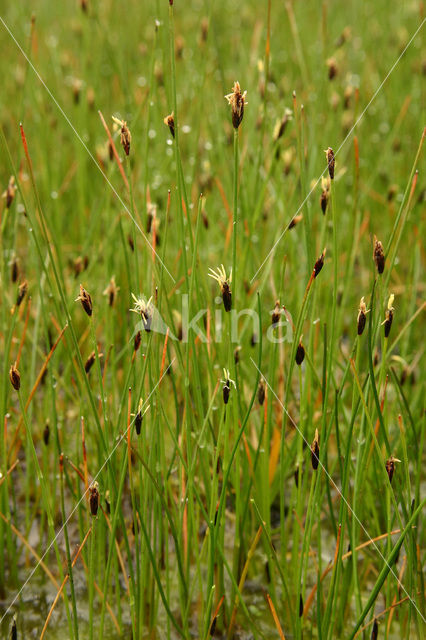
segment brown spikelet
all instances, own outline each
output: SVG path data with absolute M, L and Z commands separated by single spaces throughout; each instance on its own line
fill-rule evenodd
M 16 391 L 19 391 L 20 387 L 20 383 L 21 379 L 20 375 L 15 362 L 15 364 L 11 365 L 9 372 L 9 378 L 11 383 L 13 387 Z
M 325 151 L 326 156 L 329 175 L 331 180 L 335 179 L 334 178 L 335 170 L 335 158 L 333 150 L 330 146 Z
M 272 326 L 276 326 L 279 323 L 282 311 L 281 308 L 279 300 L 277 300 L 275 304 L 274 310 L 272 312 L 271 320 Z
M 15 180 L 14 176 L 11 176 L 9 180 L 8 185 L 6 189 L 3 193 L 2 196 L 6 201 L 6 209 L 9 209 L 14 200 L 17 188 L 15 184 Z
M 89 499 L 91 515 L 94 517 L 96 517 L 98 511 L 99 503 L 99 498 L 98 483 L 94 481 L 94 484 L 89 487 L 89 490 L 90 494 Z
M 231 93 L 225 96 L 228 102 L 231 107 L 232 117 L 232 122 L 234 129 L 238 129 L 243 119 L 244 113 L 244 108 L 247 103 L 246 98 L 247 92 L 241 93 L 239 82 L 235 81 L 234 85 Z
M 49 424 L 47 421 L 43 432 L 43 441 L 46 447 L 47 445 L 48 447 L 50 435 L 50 429 Z
M 303 609 L 304 607 L 302 595 L 300 593 L 299 604 L 299 617 L 302 617 L 303 613 Z
M 265 399 L 265 383 L 263 379 L 261 379 L 259 383 L 258 390 L 258 399 L 259 405 L 263 406 Z
M 296 488 L 298 488 L 299 484 L 299 466 L 297 466 L 294 472 L 294 480 Z
M 371 640 L 377 640 L 378 636 L 378 623 L 376 619 L 374 619 L 371 635 Z
M 136 353 L 140 347 L 141 343 L 141 331 L 138 331 L 135 336 L 134 339 L 134 352 Z
M 88 358 L 87 359 L 84 366 L 86 374 L 87 373 L 89 373 L 95 361 L 95 351 L 92 351 Z
M 314 266 L 313 273 L 314 278 L 316 278 L 322 269 L 324 265 L 324 260 L 326 252 L 325 248 L 322 253 L 318 259 L 317 260 Z
M 11 268 L 10 275 L 12 283 L 16 283 L 18 279 L 19 275 L 19 265 L 18 260 L 15 255 L 11 260 L 10 265 Z
M 361 336 L 363 332 L 365 327 L 366 321 L 366 314 L 370 311 L 366 309 L 366 305 L 363 296 L 360 301 L 359 310 L 357 318 L 357 334 Z
M 393 456 L 392 456 L 386 461 L 385 465 L 387 473 L 389 478 L 389 482 L 392 483 L 392 481 L 395 469 L 395 462 L 401 462 L 401 461 Z
M 120 129 L 120 142 L 125 152 L 126 156 L 129 156 L 130 152 L 131 140 L 131 134 L 126 122 L 126 121 L 120 119 L 113 116 L 112 118 L 114 122 Z
M 288 228 L 289 230 L 295 227 L 303 218 L 303 214 L 300 214 L 293 217 L 288 226 Z
M 217 620 L 217 616 L 215 616 L 212 621 L 209 632 L 209 634 L 211 637 L 214 636 L 215 633 Z
M 116 284 L 114 275 L 112 277 L 108 285 L 103 292 L 103 295 L 107 296 L 108 300 L 108 305 L 113 308 L 117 294 L 120 289 Z
M 224 308 L 226 312 L 230 311 L 232 307 L 232 294 L 231 290 L 230 285 L 232 278 L 232 268 L 229 277 L 226 276 L 226 274 L 223 264 L 215 271 L 211 267 L 208 275 L 217 281 L 220 287 Z
M 311 460 L 312 466 L 314 470 L 317 470 L 319 462 L 319 438 L 318 429 L 316 429 L 314 439 L 311 446 Z
M 326 63 L 328 70 L 328 76 L 329 80 L 331 80 L 336 77 L 338 73 L 338 69 L 336 60 L 332 56 L 332 58 L 327 59 Z
M 19 285 L 18 290 L 16 302 L 16 307 L 20 306 L 28 290 L 28 284 L 27 280 L 25 280 Z
M 168 127 L 173 138 L 175 137 L 175 126 L 174 113 L 172 112 L 171 114 L 166 116 L 163 121 L 166 126 L 168 126 Z
M 80 293 L 78 297 L 77 297 L 75 301 L 80 301 L 84 310 L 88 316 L 92 316 L 92 302 L 90 294 L 86 291 L 82 285 L 80 283 Z
M 296 352 L 295 360 L 297 365 L 301 365 L 305 357 L 305 350 L 303 345 L 301 341 L 300 341 L 298 346 Z
M 381 274 L 383 273 L 385 264 L 385 256 L 383 247 L 382 243 L 378 240 L 376 236 L 374 236 L 374 242 L 373 257 L 378 273 Z
M 384 332 L 385 338 L 388 338 L 392 326 L 393 318 L 393 314 L 394 310 L 393 306 L 394 296 L 392 293 L 389 297 L 387 308 L 385 312 L 385 319 L 383 323 L 384 327 Z
M 10 640 L 17 640 L 18 636 L 17 632 L 16 613 L 13 618 L 12 623 L 10 629 Z

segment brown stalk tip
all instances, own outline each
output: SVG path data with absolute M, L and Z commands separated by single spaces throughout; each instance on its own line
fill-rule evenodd
M 305 357 L 305 350 L 303 345 L 301 341 L 300 341 L 298 346 L 296 352 L 295 360 L 297 365 L 301 365 Z
M 299 485 L 299 466 L 297 466 L 294 472 L 294 480 L 296 487 L 297 489 Z
M 275 306 L 272 312 L 271 321 L 273 327 L 277 325 L 279 323 L 281 314 L 282 312 L 279 300 L 277 300 L 275 304 Z
M 15 613 L 15 615 L 12 622 L 10 630 L 10 640 L 17 640 L 18 637 L 17 634 L 16 615 Z
M 50 434 L 50 429 L 49 424 L 47 421 L 43 432 L 43 439 L 45 446 L 48 446 L 49 442 Z
M 103 292 L 103 295 L 107 296 L 109 306 L 112 307 L 114 306 L 115 299 L 120 288 L 116 285 L 115 278 L 113 275 L 108 285 Z
M 293 217 L 288 226 L 288 228 L 289 230 L 295 227 L 303 218 L 303 214 L 300 214 Z
M 332 180 L 334 179 L 335 167 L 335 158 L 333 150 L 330 146 L 325 151 L 330 179 Z
M 10 270 L 11 279 L 12 283 L 16 283 L 18 279 L 19 275 L 19 265 L 18 260 L 15 255 L 10 262 L 11 272 Z
M 383 323 L 384 327 L 384 332 L 385 338 L 388 338 L 391 328 L 393 320 L 393 316 L 394 308 L 393 309 L 394 293 L 389 296 L 388 304 L 387 308 L 385 312 L 385 319 Z
M 136 353 L 140 347 L 141 343 L 141 331 L 138 331 L 135 336 L 134 339 L 134 352 Z
M 303 615 L 303 608 L 304 608 L 302 595 L 300 593 L 299 604 L 299 617 L 302 617 Z
M 87 373 L 89 373 L 95 361 L 95 351 L 92 351 L 88 358 L 87 359 L 84 366 L 86 374 Z
M 321 184 L 321 190 L 322 188 L 320 199 L 320 205 L 323 215 L 325 215 L 327 208 L 329 200 L 330 183 L 330 179 L 322 177 Z
M 166 116 L 163 121 L 166 126 L 168 126 L 168 127 L 173 138 L 175 137 L 175 127 L 174 112 L 170 113 L 172 114 Z
M 97 482 L 95 481 L 89 488 L 90 495 L 89 499 L 91 514 L 94 518 L 97 514 L 99 505 L 99 493 L 98 488 L 99 486 Z
M 75 301 L 81 301 L 82 306 L 84 310 L 88 316 L 92 316 L 92 303 L 90 294 L 86 291 L 82 285 L 80 283 L 80 293 L 78 297 L 77 297 Z
M 324 265 L 324 260 L 326 252 L 326 248 L 324 248 L 323 252 L 317 260 L 314 266 L 313 273 L 314 278 L 316 278 L 320 272 Z
M 211 637 L 214 636 L 216 628 L 217 618 L 217 616 L 216 615 L 213 619 L 211 624 L 209 633 Z
M 259 383 L 258 390 L 258 401 L 261 406 L 264 404 L 265 396 L 265 383 L 263 379 L 261 379 Z
M 19 285 L 18 290 L 16 302 L 16 307 L 20 306 L 28 290 L 28 284 L 27 280 L 25 280 Z
M 312 466 L 314 470 L 317 470 L 319 462 L 319 438 L 318 429 L 316 429 L 314 439 L 311 446 L 311 460 Z
M 243 119 L 244 113 L 244 108 L 247 103 L 246 98 L 247 92 L 241 93 L 239 82 L 235 81 L 234 85 L 231 93 L 225 96 L 228 102 L 231 107 L 232 115 L 232 122 L 234 129 L 238 129 Z
M 359 310 L 357 318 L 357 331 L 358 335 L 362 335 L 363 332 L 365 327 L 366 321 L 366 314 L 370 311 L 366 309 L 366 305 L 363 296 L 360 301 Z
M 15 362 L 15 364 L 11 365 L 9 372 L 9 378 L 11 383 L 13 387 L 16 391 L 19 391 L 20 387 L 20 383 L 21 379 L 20 375 Z
M 378 623 L 376 619 L 374 619 L 371 635 L 371 640 L 377 640 L 378 636 Z
M 211 277 L 217 281 L 220 287 L 222 297 L 225 311 L 228 312 L 232 309 L 232 294 L 230 286 L 232 279 L 232 269 L 231 269 L 229 277 L 226 276 L 225 268 L 224 268 L 223 264 L 215 271 L 211 268 L 209 269 L 211 273 L 207 274 Z
M 373 258 L 377 268 L 378 273 L 381 274 L 383 273 L 385 264 L 385 256 L 383 247 L 382 243 L 378 240 L 376 236 L 374 236 L 374 241 Z
M 126 155 L 129 156 L 130 151 L 131 139 L 131 134 L 126 122 L 126 121 L 117 118 L 113 116 L 113 120 L 116 125 L 120 128 L 120 142 L 124 150 Z
M 234 351 L 234 360 L 235 364 L 238 364 L 240 361 L 240 355 L 241 347 L 240 345 L 236 347 Z
M 337 63 L 335 59 L 336 58 L 330 57 L 332 58 L 327 59 L 326 63 L 328 70 L 328 76 L 329 80 L 332 80 L 337 75 L 338 71 Z
M 220 381 L 223 383 L 223 400 L 225 405 L 228 404 L 230 393 L 231 386 L 232 384 L 236 388 L 235 382 L 230 378 L 230 372 L 225 367 L 223 370 L 224 375 L 224 379 Z
M 397 463 L 401 462 L 400 460 L 396 458 L 393 455 L 386 461 L 385 465 L 387 473 L 389 478 L 389 482 L 392 483 L 392 479 L 394 474 L 395 469 L 395 465 L 396 461 Z
M 8 185 L 6 189 L 3 193 L 2 196 L 6 201 L 6 209 L 9 209 L 14 200 L 17 189 L 14 176 L 11 176 L 9 180 Z

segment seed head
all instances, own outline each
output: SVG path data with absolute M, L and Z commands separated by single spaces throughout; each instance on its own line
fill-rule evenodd
M 11 365 L 9 372 L 9 378 L 11 383 L 13 387 L 16 391 L 19 391 L 20 387 L 20 383 L 21 379 L 20 375 L 15 362 L 15 364 Z
M 366 321 L 366 314 L 370 311 L 366 309 L 366 305 L 363 296 L 360 301 L 359 308 L 359 310 L 357 320 L 357 331 L 358 335 L 362 335 L 363 332 L 365 327 Z
M 305 350 L 303 345 L 301 341 L 300 341 L 298 346 L 296 352 L 295 360 L 297 365 L 301 365 L 305 357 Z
M 378 623 L 376 619 L 374 619 L 371 635 L 371 640 L 377 640 L 378 636 Z
M 275 306 L 272 312 L 271 321 L 273 327 L 277 325 L 279 323 L 282 312 L 282 311 L 279 300 L 277 300 L 275 304 Z
M 223 264 L 219 266 L 215 272 L 212 268 L 209 269 L 210 273 L 208 275 L 217 281 L 220 287 L 225 311 L 228 312 L 232 309 L 232 294 L 230 286 L 232 279 L 232 268 L 230 272 L 229 277 L 227 277 Z
M 154 309 L 154 305 L 152 303 L 152 295 L 147 302 L 141 297 L 136 297 L 132 292 L 132 296 L 134 301 L 134 308 L 129 310 L 133 312 L 140 314 L 143 324 L 143 326 L 146 332 L 151 332 L 151 327 Z
M 333 150 L 330 146 L 325 151 L 326 156 L 329 175 L 330 179 L 332 180 L 334 179 L 335 167 L 335 158 Z
M 275 143 L 278 140 L 284 135 L 287 124 L 292 118 L 292 111 L 286 107 L 283 117 L 279 120 L 277 122 L 275 126 L 273 134 L 273 139 Z
M 321 184 L 321 190 L 322 188 L 320 199 L 320 204 L 323 215 L 325 215 L 327 208 L 329 200 L 330 183 L 330 179 L 322 177 Z
M 324 265 L 324 260 L 326 252 L 326 248 L 324 248 L 323 252 L 317 260 L 314 266 L 313 273 L 314 278 L 316 278 L 320 272 Z
M 259 382 L 258 391 L 258 401 L 260 406 L 264 405 L 266 387 L 265 386 L 265 382 L 263 378 L 261 378 Z
M 393 320 L 393 316 L 394 308 L 393 309 L 394 294 L 391 294 L 389 298 L 387 308 L 385 314 L 385 319 L 383 323 L 384 327 L 384 332 L 385 338 L 388 338 L 391 328 Z
M 120 127 L 120 141 L 126 155 L 129 156 L 130 151 L 131 139 L 131 134 L 126 122 L 117 118 L 113 116 L 112 118 L 115 124 Z
M 84 310 L 89 317 L 92 315 L 92 303 L 90 294 L 85 290 L 81 284 L 80 285 L 80 293 L 78 297 L 77 297 L 75 301 L 81 301 L 82 306 Z
M 135 428 L 137 435 L 140 435 L 143 418 L 145 414 L 148 410 L 150 406 L 149 404 L 143 411 L 143 407 L 144 403 L 141 397 L 138 404 L 138 408 L 136 414 L 132 414 L 134 417 Z
M 13 257 L 9 264 L 10 264 L 11 269 L 10 274 L 11 276 L 11 280 L 13 283 L 17 282 L 19 274 L 19 265 L 18 260 L 16 256 L 13 256 Z
M 15 184 L 15 180 L 14 176 L 11 176 L 9 180 L 8 185 L 6 189 L 3 193 L 2 196 L 6 201 L 6 209 L 9 209 L 15 197 L 16 192 L 17 188 Z
M 172 114 L 166 116 L 163 121 L 166 126 L 168 126 L 168 127 L 173 138 L 175 137 L 175 127 L 174 112 L 170 113 Z
M 138 331 L 135 336 L 134 339 L 134 352 L 136 353 L 140 347 L 141 341 L 141 331 Z
M 295 227 L 303 218 L 303 214 L 298 214 L 293 217 L 288 226 L 288 228 L 289 230 Z
M 223 400 L 225 405 L 227 404 L 229 400 L 230 390 L 233 384 L 235 389 L 236 387 L 235 381 L 233 381 L 230 377 L 230 373 L 228 369 L 224 368 L 223 371 L 224 376 L 224 380 L 221 380 L 224 386 L 223 387 Z
M 108 303 L 110 307 L 114 306 L 115 299 L 117 294 L 120 289 L 116 284 L 114 275 L 112 277 L 108 285 L 103 292 L 103 296 L 104 295 L 108 297 Z
M 99 492 L 98 488 L 99 486 L 97 482 L 95 481 L 89 488 L 89 490 L 90 494 L 89 499 L 91 514 L 94 517 L 96 517 L 98 511 L 99 503 Z
M 18 636 L 17 633 L 16 614 L 15 614 L 13 618 L 12 623 L 10 629 L 10 636 L 9 634 L 10 640 L 17 640 Z
M 335 59 L 336 58 L 330 57 L 326 62 L 328 70 L 328 76 L 329 80 L 331 80 L 337 75 L 338 71 L 337 63 Z
M 396 461 L 397 463 L 401 462 L 400 460 L 396 458 L 392 455 L 386 462 L 385 467 L 386 465 L 386 470 L 389 478 L 389 482 L 392 483 L 392 479 L 394 474 L 395 469 L 395 465 Z
M 318 429 L 316 429 L 314 439 L 311 446 L 311 460 L 312 466 L 314 470 L 317 470 L 319 462 L 319 438 Z
M 47 421 L 43 432 L 43 439 L 45 446 L 48 446 L 50 435 L 50 429 L 49 424 Z
M 86 374 L 87 373 L 89 373 L 95 361 L 95 351 L 92 351 L 88 358 L 87 359 L 84 366 Z
M 28 290 L 28 284 L 27 280 L 25 280 L 19 285 L 18 290 L 16 302 L 16 307 L 20 306 Z
M 373 258 L 377 268 L 378 273 L 381 274 L 383 273 L 385 264 L 385 256 L 382 243 L 378 241 L 376 236 L 374 236 L 374 241 Z
M 244 113 L 244 108 L 247 103 L 246 98 L 246 90 L 242 95 L 240 87 L 239 82 L 235 81 L 234 85 L 231 93 L 225 96 L 228 102 L 231 106 L 232 116 L 232 123 L 234 128 L 238 129 L 242 121 Z

